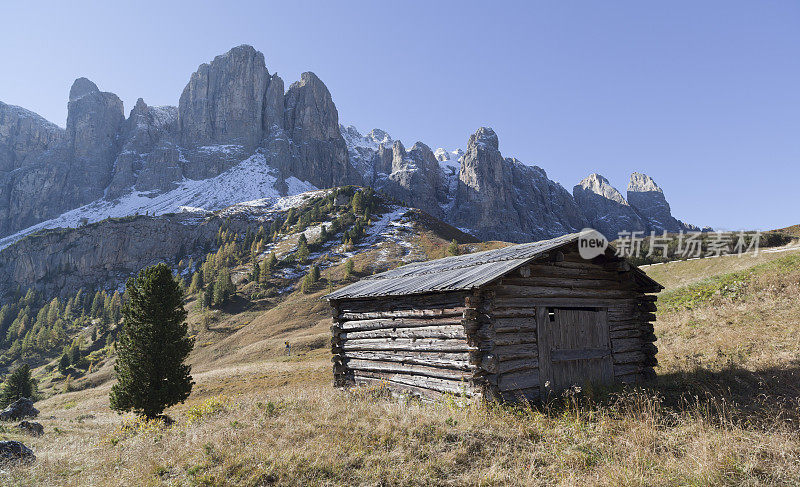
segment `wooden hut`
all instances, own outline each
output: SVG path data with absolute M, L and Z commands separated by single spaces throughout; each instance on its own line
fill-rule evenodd
M 506 400 L 540 398 L 575 385 L 641 382 L 654 376 L 656 347 L 653 326 L 656 296 L 663 287 L 619 256 L 610 246 L 601 254 L 589 260 L 581 258 L 578 246 L 580 234 L 572 234 L 553 239 L 407 265 L 358 281 L 327 296 L 333 312 L 332 339 L 334 385 L 344 387 L 382 383 L 393 389 L 432 398 L 445 393 Z

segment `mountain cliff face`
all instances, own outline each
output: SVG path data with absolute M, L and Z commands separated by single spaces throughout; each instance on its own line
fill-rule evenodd
M 631 232 L 640 231 L 644 232 L 648 229 L 648 225 L 637 212 L 620 193 L 617 189 L 612 186 L 607 179 L 598 174 L 591 174 L 573 188 L 573 195 L 576 202 L 580 207 L 587 219 L 589 226 L 597 230 L 609 238 L 615 238 L 623 231 Z
M 102 199 L 113 201 L 131 195 L 152 196 L 173 190 L 183 181 L 214 178 L 259 154 L 263 157 L 265 174 L 276 171 L 275 189 L 284 194 L 299 186 L 291 181 L 301 180 L 303 189 L 362 183 L 361 177 L 349 161 L 346 144 L 339 131 L 338 113 L 326 86 L 312 73 L 306 73 L 285 92 L 282 78 L 268 72 L 263 54 L 248 46 L 239 46 L 201 66 L 190 78 L 177 107 L 150 107 L 141 98 L 125 119 L 122 101 L 112 93 L 101 92 L 95 84 L 85 78 L 76 79 L 69 94 L 67 129 L 63 130 L 28 111 L 3 104 L 0 108 L 0 238 L 71 210 Z
M 544 170 L 501 155 L 498 137 L 490 128 L 481 128 L 469 138 L 465 151 L 432 150 L 420 141 L 408 148 L 378 128 L 363 136 L 353 127 L 340 127 L 337 109 L 326 86 L 314 73 L 306 72 L 286 89 L 281 77 L 269 72 L 263 55 L 250 46 L 239 46 L 198 67 L 183 90 L 177 107 L 151 107 L 140 98 L 126 119 L 121 100 L 83 77 L 75 81 L 69 95 L 66 131 L 23 109 L 0 103 L 0 248 L 35 230 L 148 211 L 162 213 L 198 203 L 207 211 L 240 201 L 298 193 L 312 189 L 354 184 L 370 186 L 485 239 L 524 241 L 545 238 L 593 226 L 613 238 L 618 230 L 677 230 L 691 227 L 672 217 L 662 191 L 648 176 L 633 174 L 626 201 L 602 176 L 593 175 L 578 184 L 571 195 L 561 185 L 549 179 Z

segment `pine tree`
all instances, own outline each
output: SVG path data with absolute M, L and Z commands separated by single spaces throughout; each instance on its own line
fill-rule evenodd
M 36 388 L 35 380 L 31 377 L 30 368 L 27 364 L 23 363 L 16 368 L 6 379 L 0 392 L 0 407 L 4 408 L 15 401 L 23 397 L 33 399 L 35 394 Z
M 447 248 L 447 255 L 451 256 L 455 256 L 459 255 L 459 249 L 457 241 L 453 239 Z
M 255 259 L 253 262 L 250 278 L 251 281 L 256 283 L 260 282 L 260 267 L 257 261 Z
M 90 312 L 91 317 L 98 317 L 103 306 L 104 302 L 103 294 L 98 290 L 95 295 L 91 305 Z
M 352 260 L 348 259 L 345 263 L 345 279 L 349 279 L 352 276 L 354 268 L 354 264 Z
M 298 245 L 296 253 L 297 260 L 300 262 L 304 262 L 308 259 L 309 255 L 308 243 L 304 233 L 301 233 L 298 241 Z
M 363 210 L 363 194 L 359 191 L 354 194 L 351 202 L 352 204 L 352 210 L 353 214 L 360 214 Z
M 124 325 L 118 339 L 117 348 L 118 357 L 115 369 L 118 382 L 112 388 L 110 395 L 110 407 L 118 412 L 131 411 L 149 418 L 154 418 L 161 414 L 165 408 L 184 401 L 190 394 L 194 382 L 190 374 L 190 366 L 183 363 L 193 347 L 193 340 L 187 337 L 188 326 L 185 321 L 187 313 L 183 305 L 183 296 L 178 284 L 168 266 L 164 263 L 142 269 L 137 277 L 128 280 L 126 291 L 127 299 L 123 309 Z
M 235 292 L 235 287 L 232 282 L 229 270 L 227 268 L 223 268 L 220 272 L 214 284 L 214 289 L 212 301 L 212 306 L 219 307 L 225 305 L 230 298 Z
M 58 369 L 62 374 L 66 374 L 66 373 L 69 368 L 71 364 L 70 358 L 66 350 L 62 354 L 59 360 L 58 365 Z
M 199 270 L 198 272 L 194 272 L 188 292 L 189 294 L 193 294 L 201 291 L 203 287 L 202 274 Z

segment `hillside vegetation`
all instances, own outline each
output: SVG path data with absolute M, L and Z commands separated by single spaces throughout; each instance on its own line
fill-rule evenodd
M 660 485 L 788 485 L 800 483 L 800 292 L 800 252 L 665 263 L 645 270 L 668 287 L 660 296 L 656 333 L 658 337 L 659 379 L 646 387 L 573 392 L 540 408 L 467 404 L 455 397 L 433 404 L 396 399 L 379 387 L 346 393 L 331 388 L 328 306 L 320 299 L 328 289 L 402 262 L 413 252 L 419 259 L 445 255 L 449 238 L 416 222 L 416 230 L 404 241 L 388 241 L 353 255 L 350 276 L 344 259 L 322 268 L 319 282 L 304 291 L 298 279 L 282 297 L 255 298 L 256 283 L 246 283 L 247 263 L 231 268 L 237 291 L 228 305 L 209 310 L 198 305 L 202 292 L 194 292 L 186 303 L 198 343 L 190 359 L 197 384 L 187 402 L 168 411 L 177 423 L 168 427 L 114 414 L 108 408 L 110 364 L 99 366 L 78 383 L 84 390 L 57 393 L 37 403 L 47 432 L 42 438 L 20 437 L 7 429 L 3 437 L 23 440 L 36 451 L 38 459 L 32 466 L 11 468 L 2 478 L 9 484 L 74 485 Z M 43 382 L 45 391 L 63 388 L 62 382 Z M 462 252 L 499 244 L 465 244 Z M 285 341 L 292 345 L 292 355 L 285 355 Z

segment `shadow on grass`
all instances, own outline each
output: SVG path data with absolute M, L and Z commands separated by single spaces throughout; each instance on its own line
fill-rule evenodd
M 665 426 L 676 423 L 680 417 L 698 418 L 713 424 L 762 429 L 787 428 L 796 431 L 800 425 L 800 361 L 792 361 L 783 366 L 752 370 L 732 365 L 719 370 L 712 370 L 700 367 L 690 370 L 660 374 L 655 380 L 636 386 L 620 385 L 604 388 L 593 387 L 589 385 L 564 391 L 561 395 L 550 398 L 534 407 L 547 414 L 562 415 L 569 410 L 579 410 L 583 411 L 602 410 L 613 415 L 637 417 L 649 415 Z
M 704 407 L 712 417 L 723 417 L 746 425 L 763 426 L 786 421 L 800 426 L 800 360 L 793 360 L 785 365 L 754 370 L 750 370 L 734 365 L 730 365 L 720 370 L 711 370 L 699 367 L 692 370 L 675 372 L 659 375 L 656 380 L 643 386 L 660 395 L 665 406 L 677 410 L 683 410 L 693 407 Z

